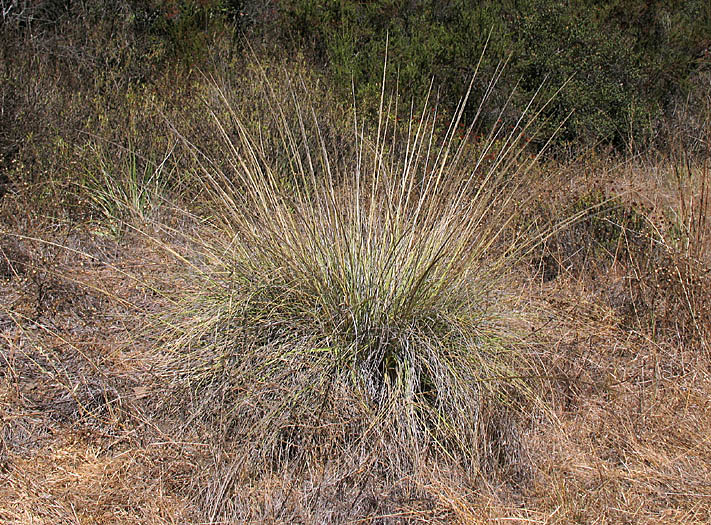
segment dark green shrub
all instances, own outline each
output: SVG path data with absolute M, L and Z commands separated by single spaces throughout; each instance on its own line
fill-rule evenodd
M 564 142 L 578 141 L 588 144 L 603 140 L 621 147 L 631 134 L 645 134 L 645 113 L 653 113 L 656 109 L 650 104 L 643 111 L 638 89 L 641 81 L 641 72 L 634 55 L 629 52 L 631 43 L 628 37 L 617 31 L 603 32 L 588 13 L 562 9 L 557 3 L 531 1 L 531 9 L 517 20 L 513 69 L 520 75 L 524 92 L 532 92 L 548 79 L 545 88 L 546 97 L 552 97 L 557 89 L 567 81 L 566 87 L 556 96 L 546 111 L 550 119 L 549 135 L 562 119 L 570 115 L 557 139 Z
M 490 113 L 479 120 L 484 126 L 500 118 L 513 120 L 545 80 L 544 95 L 552 95 L 565 81 L 571 80 L 544 113 L 549 120 L 542 136 L 550 135 L 560 122 L 567 119 L 556 141 L 560 144 L 591 144 L 602 141 L 623 149 L 648 143 L 661 116 L 697 65 L 696 57 L 703 51 L 704 34 L 709 35 L 709 8 L 702 2 L 664 3 L 621 0 L 567 2 L 535 0 L 511 2 L 420 1 L 382 0 L 377 2 L 296 0 L 280 1 L 282 36 L 306 49 L 327 68 L 343 95 L 350 97 L 352 84 L 360 101 L 377 102 L 387 33 L 392 80 L 397 78 L 404 101 L 426 91 L 433 77 L 441 103 L 450 110 L 455 107 L 473 72 L 489 35 L 488 50 L 483 60 L 481 79 L 491 79 L 500 61 L 511 55 L 511 60 L 492 99 Z M 520 91 L 501 115 L 510 87 L 520 80 Z M 488 87 L 483 82 L 474 86 L 475 96 L 480 96 Z

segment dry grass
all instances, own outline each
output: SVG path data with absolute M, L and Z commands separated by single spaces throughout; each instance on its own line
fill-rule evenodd
M 512 523 L 706 523 L 709 519 L 711 445 L 708 441 L 710 379 L 704 354 L 693 344 L 680 344 L 676 333 L 666 341 L 627 327 L 624 311 L 613 309 L 599 288 L 594 291 L 585 276 L 562 276 L 548 283 L 521 280 L 516 286 L 519 303 L 511 306 L 538 314 L 528 318 L 550 379 L 543 395 L 548 401 L 553 417 L 533 420 L 523 428 L 519 440 L 530 472 L 525 478 L 501 484 L 505 471 L 471 484 L 455 470 L 445 469 L 438 462 L 421 464 L 418 477 L 388 481 L 386 473 L 373 468 L 381 459 L 357 460 L 349 470 L 311 461 L 303 471 L 285 466 L 256 481 L 234 477 L 233 468 L 244 444 L 214 434 L 214 420 L 187 422 L 156 411 L 152 405 L 165 380 L 152 370 L 166 366 L 161 357 L 134 330 L 142 318 L 149 322 L 170 304 L 141 283 L 153 280 L 155 289 L 192 285 L 176 272 L 175 263 L 134 241 L 130 248 L 122 247 L 121 258 L 83 270 L 83 279 L 115 295 L 111 300 L 59 282 L 45 284 L 44 305 L 36 321 L 38 293 L 29 276 L 34 261 L 49 258 L 42 243 L 16 242 L 13 270 L 3 285 L 3 462 L 2 519 L 11 523 L 116 523 L 197 523 L 209 517 L 226 479 L 233 480 L 232 496 L 221 510 L 235 521 L 371 522 Z M 80 277 L 59 255 L 53 274 Z M 107 251 L 103 236 L 80 243 L 85 252 L 97 241 L 96 252 Z M 342 429 L 323 435 L 323 441 L 343 442 Z M 353 400 L 337 395 L 333 407 L 352 406 Z M 610 287 L 620 279 L 619 268 L 609 272 Z M 208 401 L 213 403 L 227 392 L 218 390 Z M 119 308 L 120 298 L 137 307 Z M 141 278 L 138 283 L 112 267 Z M 284 391 L 284 383 L 273 385 L 273 393 Z M 54 371 L 40 364 L 64 365 Z M 112 416 L 106 405 L 118 407 Z M 45 226 L 45 241 L 52 231 Z
M 523 161 L 524 148 L 501 149 L 508 135 L 490 140 L 500 155 L 481 163 L 476 184 L 467 187 L 471 163 L 492 153 L 480 144 L 458 150 L 459 140 L 437 139 L 426 111 L 423 128 L 396 129 L 383 117 L 381 130 L 343 126 L 343 113 L 302 67 L 295 75 L 274 72 L 270 94 L 258 66 L 250 64 L 237 88 L 217 92 L 201 79 L 188 93 L 202 95 L 222 124 L 223 142 L 193 105 L 170 119 L 210 157 L 192 157 L 171 140 L 132 142 L 138 134 L 117 126 L 103 139 L 93 136 L 80 148 L 54 144 L 51 166 L 67 165 L 46 185 L 31 184 L 33 164 L 3 168 L 12 181 L 0 204 L 0 521 L 11 523 L 708 523 L 711 519 L 711 381 L 708 358 L 711 263 L 708 164 L 681 156 L 616 164 L 598 156 L 564 166 Z M 586 208 L 593 213 L 547 239 L 530 257 L 521 257 L 535 233 Z M 152 192 L 146 209 L 137 175 L 170 174 Z M 91 163 L 105 169 L 91 195 L 84 193 Z M 484 383 L 481 376 L 514 372 L 526 378 Z M 123 130 L 133 147 L 108 154 Z M 311 99 L 294 95 L 299 74 Z M 166 156 L 177 171 L 155 169 Z M 437 157 L 437 144 L 451 147 L 448 158 Z M 155 114 L 141 121 L 148 132 Z
M 709 518 L 709 467 L 711 448 L 706 430 L 710 422 L 708 418 L 709 372 L 705 357 L 697 349 L 652 341 L 624 329 L 618 314 L 609 308 L 581 304 L 580 295 L 588 293 L 578 284 L 568 283 L 546 289 L 546 301 L 555 296 L 555 312 L 563 307 L 570 312 L 569 316 L 556 315 L 556 330 L 547 329 L 554 338 L 555 373 L 566 379 L 558 387 L 557 422 L 542 425 L 532 437 L 537 475 L 528 495 L 556 516 L 548 521 L 561 523 L 596 521 L 602 523 L 706 523 Z
M 532 164 L 520 142 L 528 124 L 504 134 L 497 129 L 478 151 L 454 137 L 463 110 L 455 114 L 443 138 L 435 134 L 437 114 L 426 106 L 409 120 L 415 124 L 403 132 L 389 121 L 394 111 L 383 106 L 372 137 L 371 126 L 354 119 L 352 156 L 337 164 L 331 157 L 333 149 L 312 109 L 299 105 L 306 93 L 292 90 L 288 107 L 272 95 L 283 88 L 262 77 L 276 123 L 271 132 L 281 141 L 276 160 L 221 89 L 215 98 L 227 105 L 227 122 L 216 117 L 216 129 L 225 137 L 224 156 L 218 160 L 196 154 L 215 231 L 208 237 L 192 238 L 195 252 L 170 250 L 184 265 L 196 284 L 181 291 L 177 307 L 162 320 L 161 348 L 168 353 L 163 381 L 173 385 L 163 410 L 203 426 L 216 446 L 235 450 L 217 463 L 216 478 L 205 497 L 211 518 L 252 519 L 254 510 L 240 500 L 244 485 L 278 477 L 294 479 L 278 502 L 260 511 L 276 520 L 302 513 L 304 497 L 312 509 L 325 508 L 338 520 L 396 511 L 400 501 L 422 498 L 416 484 L 428 479 L 431 465 L 439 464 L 473 480 L 495 471 L 512 480 L 526 476 L 518 439 L 519 420 L 543 409 L 534 387 L 538 373 L 508 321 L 503 284 L 512 267 L 541 234 L 535 227 L 517 231 L 511 226 L 528 199 L 520 188 Z M 339 493 L 347 494 L 348 504 L 329 509 Z M 483 162 L 496 141 L 498 152 L 491 163 Z M 368 490 L 383 494 L 373 499 Z

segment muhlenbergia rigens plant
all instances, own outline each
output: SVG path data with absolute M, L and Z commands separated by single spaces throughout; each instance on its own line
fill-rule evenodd
M 308 95 L 289 85 L 290 100 L 277 102 L 276 89 L 265 75 L 275 127 L 271 129 L 279 148 L 266 147 L 261 132 L 255 132 L 225 90 L 215 87 L 215 99 L 228 111 L 214 121 L 226 144 L 224 159 L 198 158 L 216 231 L 202 243 L 200 259 L 185 256 L 199 281 L 171 317 L 167 340 L 174 356 L 171 373 L 192 395 L 191 421 L 211 415 L 221 422 L 225 438 L 243 443 L 244 455 L 215 482 L 212 499 L 216 513 L 235 474 L 253 471 L 256 457 L 262 465 L 311 465 L 314 458 L 338 457 L 360 473 L 368 460 L 394 478 L 413 471 L 420 459 L 436 457 L 475 468 L 498 461 L 513 434 L 505 428 L 505 415 L 533 394 L 526 377 L 531 371 L 523 353 L 517 351 L 502 322 L 503 281 L 513 262 L 536 240 L 513 219 L 526 200 L 521 184 L 532 161 L 521 139 L 532 132 L 525 115 L 506 133 L 496 126 L 482 142 L 473 145 L 479 110 L 460 136 L 468 93 L 441 136 L 435 131 L 439 112 L 427 100 L 420 111 L 412 110 L 405 128 L 397 124 L 397 97 L 388 100 L 383 89 L 377 122 L 370 126 L 353 110 L 351 143 L 339 163 L 315 110 L 301 101 Z M 486 160 L 495 143 L 498 152 L 493 160 Z

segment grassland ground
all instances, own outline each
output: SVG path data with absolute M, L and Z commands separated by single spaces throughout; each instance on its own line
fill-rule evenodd
M 535 262 L 521 262 L 508 282 L 514 291 L 509 300 L 519 335 L 546 372 L 539 396 L 547 402 L 548 415 L 519 421 L 519 444 L 526 475 L 511 478 L 505 469 L 495 470 L 472 484 L 468 474 L 425 463 L 416 478 L 388 481 L 382 472 L 353 472 L 356 482 L 332 492 L 338 479 L 327 464 L 309 464 L 306 471 L 295 470 L 290 463 L 238 482 L 221 496 L 230 500 L 226 519 L 250 521 L 479 522 L 604 523 L 704 523 L 710 521 L 711 445 L 708 438 L 711 391 L 707 350 L 692 326 L 681 327 L 680 305 L 660 305 L 656 328 L 649 323 L 648 305 L 629 290 L 636 285 L 632 257 L 588 254 L 590 264 L 578 272 L 562 259 L 564 253 L 573 261 L 577 253 L 562 240 L 551 250 L 562 263 L 556 276 L 549 279 Z M 4 196 L 2 311 L 2 479 L 0 517 L 6 523 L 199 523 L 215 509 L 215 496 L 244 444 L 229 442 L 215 421 L 187 421 L 157 407 L 166 406 L 165 356 L 155 349 L 155 318 L 172 307 L 172 291 L 194 287 L 184 270 L 166 250 L 185 249 L 185 242 L 131 231 L 118 240 L 92 225 L 65 226 L 47 218 L 19 213 L 27 204 L 20 191 Z M 651 169 L 634 168 L 622 173 L 641 187 L 649 187 Z M 208 234 L 192 223 L 196 238 Z
M 711 519 L 711 380 L 708 357 L 711 320 L 711 170 L 705 157 L 682 154 L 630 159 L 592 151 L 566 162 L 538 156 L 520 140 L 525 125 L 480 139 L 472 127 L 471 143 L 451 133 L 434 111 L 414 111 L 399 129 L 387 103 L 373 121 L 357 120 L 302 63 L 241 61 L 210 76 L 190 71 L 173 87 L 169 74 L 141 87 L 113 91 L 100 82 L 86 90 L 63 90 L 39 54 L 37 72 L 8 62 L 8 72 L 45 83 L 14 101 L 37 112 L 17 113 L 26 133 L 3 134 L 3 191 L 0 208 L 0 520 L 5 523 L 494 523 L 708 523 Z M 59 123 L 66 116 L 73 124 L 66 132 Z

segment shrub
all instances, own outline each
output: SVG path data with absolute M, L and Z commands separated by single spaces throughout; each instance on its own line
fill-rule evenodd
M 513 121 L 543 80 L 548 78 L 547 96 L 570 78 L 568 86 L 547 109 L 547 114 L 556 125 L 573 112 L 556 139 L 559 144 L 588 145 L 603 141 L 619 149 L 644 147 L 655 135 L 659 117 L 670 112 L 675 95 L 685 92 L 684 83 L 701 66 L 695 58 L 708 47 L 709 13 L 704 1 L 683 2 L 673 5 L 625 0 L 609 0 L 605 2 L 570 2 L 531 0 L 512 2 L 437 2 L 433 1 L 319 2 L 308 0 L 287 0 L 280 2 L 281 22 L 288 40 L 295 39 L 298 46 L 306 47 L 333 75 L 344 94 L 350 96 L 352 82 L 361 99 L 372 100 L 376 108 L 379 81 L 379 51 L 388 33 L 394 63 L 400 66 L 395 74 L 405 97 L 424 91 L 433 77 L 442 88 L 440 101 L 452 111 L 462 94 L 461 90 L 490 34 L 487 58 L 482 66 L 486 78 L 492 78 L 500 61 L 512 57 L 502 85 L 511 85 L 520 80 L 523 88 L 506 116 Z M 492 126 L 491 118 L 508 97 L 506 88 L 492 94 L 491 114 L 480 116 L 481 125 Z M 474 86 L 477 96 L 483 95 L 487 87 L 485 83 Z

